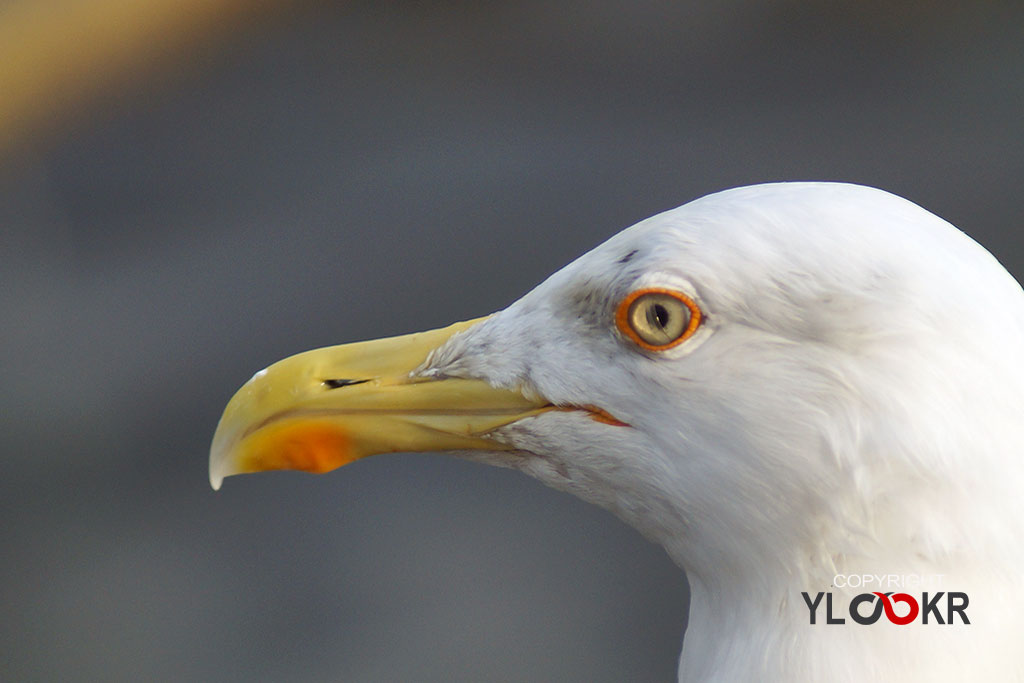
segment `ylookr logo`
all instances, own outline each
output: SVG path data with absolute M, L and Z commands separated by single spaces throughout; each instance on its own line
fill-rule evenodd
M 848 608 L 849 617 L 858 624 L 869 625 L 878 622 L 884 612 L 887 621 L 897 625 L 908 625 L 919 618 L 922 624 L 939 624 L 952 625 L 957 614 L 963 624 L 970 624 L 966 611 L 970 600 L 966 593 L 941 591 L 931 594 L 923 591 L 920 601 L 909 593 L 876 592 L 856 594 L 850 601 Z M 818 611 L 825 597 L 824 623 L 828 625 L 846 624 L 846 618 L 835 616 L 832 592 L 818 592 L 813 599 L 808 592 L 800 592 L 809 610 L 809 622 L 812 626 L 818 623 Z M 894 603 L 902 603 L 907 609 L 901 608 L 899 615 Z
M 838 574 L 833 577 L 832 587 L 841 589 L 860 588 L 868 591 L 852 596 L 846 611 L 853 622 L 863 625 L 875 624 L 884 615 L 889 622 L 898 625 L 906 625 L 914 622 L 920 617 L 921 624 L 937 624 L 952 625 L 957 614 L 962 624 L 971 624 L 966 612 L 969 602 L 968 595 L 964 592 L 931 590 L 942 584 L 943 574 L 920 575 L 916 574 Z M 828 625 L 846 624 L 846 616 L 835 616 L 832 592 L 819 592 L 812 598 L 808 592 L 802 592 L 802 596 L 809 610 L 809 622 L 813 625 L 818 623 L 819 608 L 824 600 L 824 623 Z M 920 601 L 908 589 L 928 587 L 929 591 L 920 591 Z

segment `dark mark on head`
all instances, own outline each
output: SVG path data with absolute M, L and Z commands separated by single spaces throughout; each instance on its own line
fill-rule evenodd
M 622 264 L 626 264 L 631 261 L 634 256 L 638 253 L 638 249 L 634 249 L 629 252 L 618 260 L 617 263 Z

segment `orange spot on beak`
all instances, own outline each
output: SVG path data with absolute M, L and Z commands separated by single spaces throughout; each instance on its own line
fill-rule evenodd
M 248 438 L 242 458 L 244 471 L 253 472 L 276 470 L 295 470 L 313 473 L 324 473 L 350 463 L 359 458 L 353 451 L 350 439 L 344 430 L 333 424 L 305 419 L 268 425 Z

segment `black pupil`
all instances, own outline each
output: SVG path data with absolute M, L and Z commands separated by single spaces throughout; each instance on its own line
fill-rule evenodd
M 661 328 L 665 328 L 669 321 L 669 311 L 661 304 L 654 304 L 654 317 L 656 321 Z

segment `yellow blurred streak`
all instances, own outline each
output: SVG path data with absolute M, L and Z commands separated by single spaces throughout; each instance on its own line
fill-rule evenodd
M 27 142 L 31 138 L 81 114 L 93 99 L 167 61 L 188 56 L 188 49 L 237 27 L 271 6 L 291 4 L 289 0 L 263 0 L 246 2 L 242 0 L 9 0 L 0 5 L 0 156 Z

